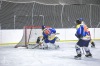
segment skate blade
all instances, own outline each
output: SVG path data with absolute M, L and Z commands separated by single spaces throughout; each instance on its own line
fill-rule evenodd
M 76 60 L 81 60 L 81 57 L 76 58 L 76 57 L 73 58 Z
M 87 56 L 89 57 L 85 57 L 88 58 L 92 58 L 92 56 Z

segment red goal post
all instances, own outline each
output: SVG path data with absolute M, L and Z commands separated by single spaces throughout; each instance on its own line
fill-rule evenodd
M 24 26 L 23 30 L 23 34 L 22 38 L 19 43 L 15 46 L 15 48 L 20 47 L 27 47 L 29 43 L 30 44 L 36 44 L 36 41 L 39 36 L 42 36 L 42 30 L 41 26 Z M 48 26 L 46 26 L 46 28 L 51 28 Z

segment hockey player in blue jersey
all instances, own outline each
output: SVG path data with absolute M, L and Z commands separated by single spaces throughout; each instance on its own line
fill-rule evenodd
M 82 55 L 81 48 L 82 47 L 83 47 L 86 53 L 86 55 L 84 56 L 88 57 L 92 57 L 92 55 L 88 47 L 90 41 L 91 39 L 89 34 L 88 36 L 88 32 L 85 32 L 84 27 L 85 26 L 80 23 L 83 23 L 79 20 L 76 20 L 76 26 L 77 24 L 76 29 L 77 29 L 76 32 L 75 36 L 78 38 L 78 41 L 75 46 L 76 51 L 77 55 L 73 58 L 78 59 L 80 59 Z
M 90 35 L 91 37 L 91 33 L 89 29 L 85 23 L 84 23 L 83 18 L 79 18 L 79 19 L 82 23 L 82 26 L 83 24 L 85 28 L 85 32 L 86 30 Z M 92 48 L 95 48 L 95 43 L 92 39 L 92 37 L 90 43 Z
M 43 34 L 42 32 L 43 36 L 44 44 L 44 48 L 47 48 L 49 43 L 50 44 L 51 44 L 55 46 L 55 48 L 56 48 L 60 47 L 54 43 L 60 39 L 56 36 L 56 30 L 53 28 L 45 28 L 47 27 L 43 25 L 42 28 Z

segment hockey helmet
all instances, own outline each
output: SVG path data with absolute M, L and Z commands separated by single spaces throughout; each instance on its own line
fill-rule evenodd
M 79 18 L 80 21 L 83 21 L 83 18 Z
M 42 30 L 43 30 L 47 27 L 45 25 L 42 25 Z
M 76 24 L 81 24 L 81 21 L 80 20 L 76 20 Z

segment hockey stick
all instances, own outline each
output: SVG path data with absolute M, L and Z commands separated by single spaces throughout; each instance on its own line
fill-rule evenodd
M 40 47 L 38 46 L 43 44 L 43 42 L 41 43 L 35 45 L 37 46 L 33 46 L 35 47 L 31 49 L 33 49 L 38 48 L 36 47 Z
M 37 45 L 32 48 L 33 49 L 37 48 L 39 45 L 38 43 Z

